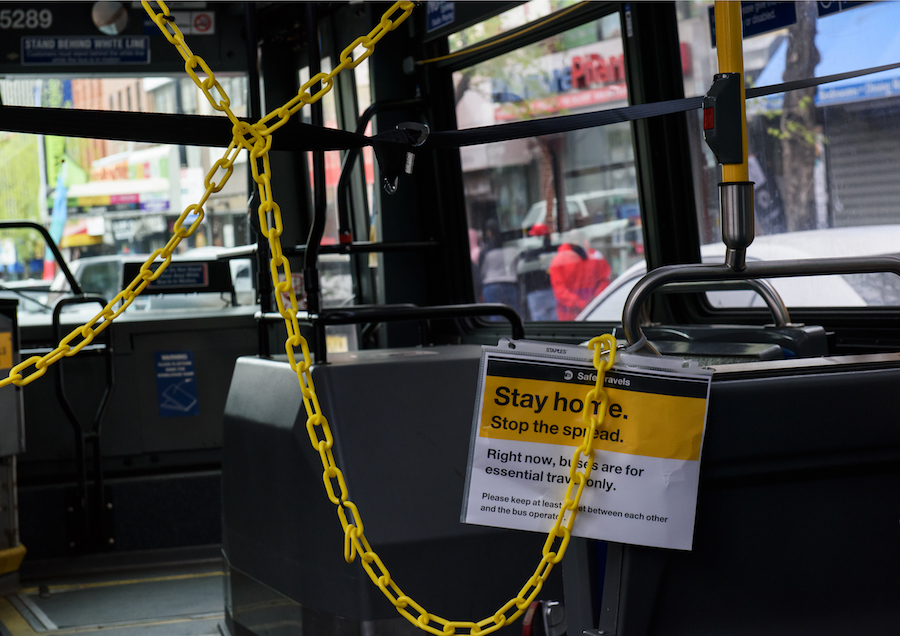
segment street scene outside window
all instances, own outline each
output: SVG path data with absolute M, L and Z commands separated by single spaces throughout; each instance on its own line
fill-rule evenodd
M 110 299 L 128 282 L 122 279 L 123 263 L 143 261 L 153 251 L 167 245 L 174 223 L 187 205 L 199 199 L 204 189 L 204 178 L 221 153 L 219 149 L 2 132 L 0 136 L 0 184 L 5 195 L 0 199 L 0 219 L 32 220 L 47 227 L 85 291 Z M 88 78 L 0 79 L 0 95 L 3 105 L 206 115 L 216 114 L 189 79 L 104 77 Z M 29 230 L 6 230 L 0 238 L 0 294 L 20 299 L 20 311 L 50 312 L 53 301 L 69 290 L 41 236 Z M 236 159 L 234 172 L 222 191 L 212 194 L 204 208 L 207 216 L 196 234 L 182 242 L 177 256 L 192 259 L 214 259 L 220 251 L 254 242 L 249 225 L 246 152 Z M 234 298 L 182 298 L 183 305 L 214 307 L 255 303 L 250 258 L 242 258 L 229 264 L 237 294 Z M 235 114 L 246 116 L 247 78 L 238 76 L 220 78 Z M 153 303 L 139 302 L 129 309 L 147 308 Z
M 527 320 L 620 320 L 623 300 L 646 269 L 630 124 L 624 124 L 460 149 L 476 299 L 510 304 Z M 755 182 L 756 237 L 747 254 L 751 260 L 895 254 L 900 225 L 893 204 L 900 193 L 893 175 L 900 160 L 896 146 L 880 134 L 896 119 L 900 72 L 894 70 L 751 100 L 747 102 L 750 179 Z M 29 219 L 44 225 L 79 271 L 97 271 L 86 259 L 101 258 L 108 269 L 164 246 L 182 209 L 200 196 L 204 177 L 221 152 L 215 149 L 1 132 L 0 141 L 0 219 Z M 467 128 L 627 106 L 620 14 L 615 13 L 453 73 L 458 127 Z M 900 17 L 900 4 L 880 3 L 781 3 L 774 10 L 753 2 L 745 5 L 744 63 L 747 86 L 764 86 L 804 77 L 818 77 L 896 62 L 898 54 L 891 27 Z M 0 98 L 4 105 L 217 115 L 188 78 L 104 76 L 0 78 Z M 892 275 L 865 274 L 771 281 L 789 307 L 851 307 L 896 305 L 900 300 L 900 288 Z M 46 312 L 56 268 L 36 234 L 16 229 L 0 235 L 0 294 L 20 299 L 20 310 Z M 254 242 L 249 221 L 246 153 L 240 153 L 225 189 L 210 196 L 202 229 L 181 248 L 207 256 Z M 711 1 L 677 2 L 685 96 L 706 94 L 717 65 L 711 27 Z M 720 262 L 722 253 L 717 190 L 720 168 L 702 141 L 700 111 L 686 113 L 691 132 L 694 185 L 703 261 Z M 450 36 L 452 52 L 573 6 L 574 0 L 534 0 Z M 352 303 L 354 295 L 347 257 L 335 257 L 323 266 L 326 305 Z M 324 243 L 336 241 L 334 188 L 341 162 L 336 152 L 327 155 L 328 219 Z M 247 78 L 239 75 L 217 74 L 238 116 L 247 114 Z M 764 307 L 763 300 L 750 291 L 708 292 L 713 307 Z M 372 240 L 379 238 L 371 150 L 366 148 L 362 159 Z M 254 279 L 249 261 L 231 263 L 239 303 L 253 294 L 239 292 Z M 356 70 L 360 112 L 369 103 L 366 64 Z M 326 126 L 338 126 L 333 95 L 325 103 Z M 97 26 L 113 29 L 115 15 Z M 120 272 L 109 271 L 104 280 L 119 279 Z
M 895 206 L 898 184 L 892 177 L 900 160 L 895 145 L 878 132 L 896 124 L 900 71 L 892 70 L 746 101 L 750 180 L 755 183 L 755 239 L 746 252 L 749 260 L 800 259 L 830 257 L 900 254 L 900 223 Z M 900 17 L 900 5 L 895 2 L 870 3 L 784 3 L 773 8 L 766 3 L 744 4 L 744 73 L 747 87 L 767 86 L 802 78 L 819 77 L 891 64 L 900 59 L 893 26 Z M 900 300 L 900 282 L 891 274 L 855 274 L 770 280 L 788 307 L 856 307 L 897 305 Z M 717 64 L 711 34 L 711 3 L 678 1 L 679 27 L 686 96 L 705 95 Z M 717 189 L 721 170 L 703 143 L 692 146 L 702 261 L 724 263 Z M 624 273 L 586 307 L 578 320 L 619 321 L 627 294 L 647 269 L 636 265 Z M 708 291 L 707 298 L 713 307 L 766 307 L 762 298 L 751 291 Z M 702 113 L 687 114 L 699 138 Z
M 473 280 L 479 301 L 504 303 L 516 309 L 528 321 L 572 320 L 615 278 L 644 257 L 630 124 L 623 124 L 460 149 L 470 236 Z M 455 73 L 457 123 L 460 129 L 620 107 L 628 104 L 619 14 L 615 13 Z M 451 49 L 460 48 L 574 4 L 534 0 L 451 37 Z
M 182 210 L 202 197 L 206 175 L 222 153 L 223 149 L 0 132 L 0 219 L 33 221 L 47 228 L 85 292 L 111 299 L 127 283 L 122 274 L 129 265 L 142 262 L 155 250 L 164 247 Z M 0 78 L 0 104 L 16 106 L 219 116 L 189 77 L 139 77 L 109 76 L 99 71 L 95 77 Z M 191 261 L 226 259 L 235 294 L 170 294 L 138 299 L 127 311 L 175 308 L 212 308 L 256 304 L 256 272 L 252 257 L 230 257 L 232 249 L 257 243 L 249 207 L 247 152 L 240 152 L 224 189 L 209 196 L 200 230 L 180 244 L 175 259 Z M 51 314 L 55 302 L 69 293 L 69 285 L 40 236 L 32 230 L 8 229 L 0 233 L 0 296 L 18 299 L 20 314 Z M 324 307 L 342 306 L 356 301 L 347 255 L 327 254 L 320 256 L 320 280 Z M 341 168 L 340 152 L 326 152 L 327 222 L 323 244 L 337 243 L 335 191 Z M 248 86 L 246 76 L 218 72 L 216 76 L 229 98 L 232 111 L 239 117 L 248 115 Z M 328 349 L 337 352 L 355 346 L 352 328 L 328 327 Z M 355 69 L 360 112 L 371 103 L 367 62 Z M 368 205 L 373 201 L 374 163 L 371 149 L 366 148 L 361 157 Z M 325 126 L 338 127 L 334 92 L 324 99 Z M 305 293 L 300 272 L 292 282 L 299 298 Z M 103 27 L 114 28 L 116 16 L 100 17 Z
M 645 272 L 630 127 L 622 124 L 560 135 L 461 149 L 474 279 L 480 300 L 507 302 L 530 320 L 597 320 L 618 322 L 629 291 Z M 895 145 L 878 133 L 897 118 L 900 71 L 894 70 L 747 101 L 750 179 L 755 182 L 756 237 L 747 258 L 759 260 L 897 254 L 900 226 L 892 202 L 897 200 L 897 181 L 890 178 L 900 160 Z M 454 74 L 459 128 L 627 106 L 619 17 L 615 14 Z M 871 3 L 782 3 L 775 12 L 767 3 L 744 3 L 744 71 L 748 88 L 896 63 L 899 55 L 891 27 L 900 17 L 898 2 Z M 900 300 L 900 285 L 891 274 L 860 274 L 771 281 L 789 307 L 852 307 L 896 305 Z M 718 66 L 712 38 L 712 2 L 678 1 L 680 50 L 686 97 L 706 94 Z M 700 110 L 686 114 L 695 143 L 691 145 L 702 258 L 705 262 L 724 262 L 717 189 L 721 169 L 703 142 Z M 587 258 L 596 251 L 609 266 L 609 275 L 581 288 L 575 314 L 561 298 L 573 288 L 571 280 L 553 274 L 551 264 L 563 245 L 581 248 Z M 568 4 L 533 1 L 451 37 L 451 50 L 476 42 L 567 6 Z M 763 299 L 751 291 L 719 291 L 706 293 L 712 307 L 766 307 Z M 502 259 L 488 253 L 502 248 Z

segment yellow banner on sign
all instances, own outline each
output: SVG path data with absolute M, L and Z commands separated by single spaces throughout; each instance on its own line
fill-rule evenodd
M 654 457 L 687 460 L 699 460 L 707 400 L 700 398 L 607 388 L 609 402 L 603 426 L 595 432 L 594 449 Z M 484 399 L 478 434 L 486 438 L 578 446 L 584 433 L 582 418 L 585 397 L 590 387 L 570 383 L 487 375 L 484 382 Z M 600 406 L 595 403 L 586 407 L 596 409 Z
M 12 368 L 13 364 L 12 345 L 12 332 L 0 332 L 0 369 L 7 369 Z
M 77 197 L 76 202 L 76 206 L 81 207 L 106 206 L 111 205 L 111 197 L 108 195 L 96 195 L 94 196 Z

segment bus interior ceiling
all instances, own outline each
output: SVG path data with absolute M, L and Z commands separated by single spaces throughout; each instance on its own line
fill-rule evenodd
M 740 73 L 747 90 L 745 133 L 724 131 L 729 86 L 710 87 L 730 38 L 711 2 L 530 2 L 145 3 L 0 4 L 0 388 L 0 635 L 55 633 L 368 636 L 417 633 L 578 635 L 895 633 L 898 619 L 900 416 L 890 388 L 900 379 L 900 238 L 892 129 L 900 129 L 898 3 L 744 3 Z M 472 477 L 473 415 L 486 346 L 510 337 L 562 350 L 611 332 L 636 355 L 689 358 L 711 373 L 691 550 L 565 536 L 566 557 L 523 606 L 548 535 L 459 521 Z M 726 153 L 741 145 L 745 163 L 722 162 L 716 134 Z

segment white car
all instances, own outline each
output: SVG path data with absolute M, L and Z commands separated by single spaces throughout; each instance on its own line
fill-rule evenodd
M 49 287 L 49 281 L 37 279 L 32 279 L 13 281 L 0 280 L 0 299 L 7 298 L 19 301 L 18 311 L 29 313 L 49 313 L 53 308 L 46 304 Z
M 845 228 L 835 228 L 761 236 L 756 238 L 746 252 L 748 260 L 764 261 L 775 260 L 801 260 L 815 258 L 884 255 L 900 253 L 900 225 L 879 225 Z M 900 277 L 889 273 L 870 274 L 796 277 L 770 280 L 788 308 L 813 307 L 854 307 L 891 305 L 900 302 Z M 625 271 L 587 305 L 575 320 L 614 322 L 621 322 L 624 305 L 630 291 L 646 273 L 646 263 L 637 263 Z M 749 290 L 707 292 L 707 298 L 712 305 L 719 308 L 766 307 L 765 303 L 759 295 Z M 723 263 L 726 249 L 722 242 L 701 246 L 701 258 L 704 263 Z
M 633 188 L 618 188 L 614 189 L 594 191 L 566 196 L 566 228 L 579 227 L 593 223 L 604 222 L 637 215 L 637 191 Z M 547 222 L 546 201 L 542 200 L 533 204 L 525 215 L 521 224 L 523 231 L 528 232 L 535 224 Z M 551 225 L 556 227 L 556 198 L 552 203 Z
M 566 209 L 565 232 L 557 232 L 557 221 L 556 198 L 552 201 L 553 206 L 549 220 L 546 209 L 546 201 L 542 200 L 533 204 L 522 219 L 521 226 L 525 238 L 519 239 L 512 244 L 519 249 L 532 249 L 540 246 L 542 242 L 541 236 L 534 236 L 530 231 L 537 225 L 547 225 L 552 243 L 556 245 L 564 243 L 587 244 L 603 252 L 612 245 L 619 246 L 626 245 L 634 231 L 633 219 L 640 217 L 636 191 L 633 187 L 594 191 L 566 196 Z
M 126 264 L 136 267 L 144 263 L 149 256 L 145 254 L 131 254 L 87 257 L 69 262 L 69 268 L 85 293 L 101 296 L 108 301 L 121 291 L 126 284 L 130 283 L 133 276 L 125 277 Z M 232 296 L 226 292 L 202 293 L 179 293 L 175 288 L 172 293 L 155 295 L 145 294 L 136 299 L 128 310 L 183 309 L 217 309 L 232 306 Z M 250 278 L 250 258 L 229 260 L 228 267 L 238 304 L 251 304 L 256 301 Z M 60 271 L 51 285 L 47 304 L 52 305 L 60 298 L 71 293 L 68 282 Z M 174 257 L 173 262 L 182 263 L 202 263 L 215 261 L 213 253 L 196 252 Z M 73 307 L 68 311 L 81 311 Z

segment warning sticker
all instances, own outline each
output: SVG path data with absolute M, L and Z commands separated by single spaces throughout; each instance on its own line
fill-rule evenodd
M 179 352 L 156 352 L 156 375 L 160 417 L 188 416 L 199 415 L 199 406 L 193 354 L 190 350 Z
M 13 365 L 12 340 L 12 332 L 0 332 L 0 369 L 10 369 Z
M 214 11 L 180 11 L 174 10 L 169 12 L 175 23 L 181 31 L 183 35 L 214 35 L 216 32 L 216 16 Z M 148 17 L 143 17 L 143 31 L 145 35 L 152 36 L 160 36 L 161 32 L 152 19 Z
M 594 458 L 572 532 L 577 536 L 649 546 L 691 549 L 701 453 L 711 372 L 697 367 L 681 369 L 682 361 L 622 355 L 605 377 L 604 388 L 609 397 L 605 417 L 593 436 Z M 555 352 L 551 358 L 543 345 L 516 343 L 515 352 L 502 346 L 484 348 L 462 519 L 465 523 L 546 532 L 552 528 L 570 481 L 574 451 L 584 440 L 583 410 L 590 409 L 597 415 L 601 404 L 585 401 L 597 378 L 587 348 L 550 346 Z

